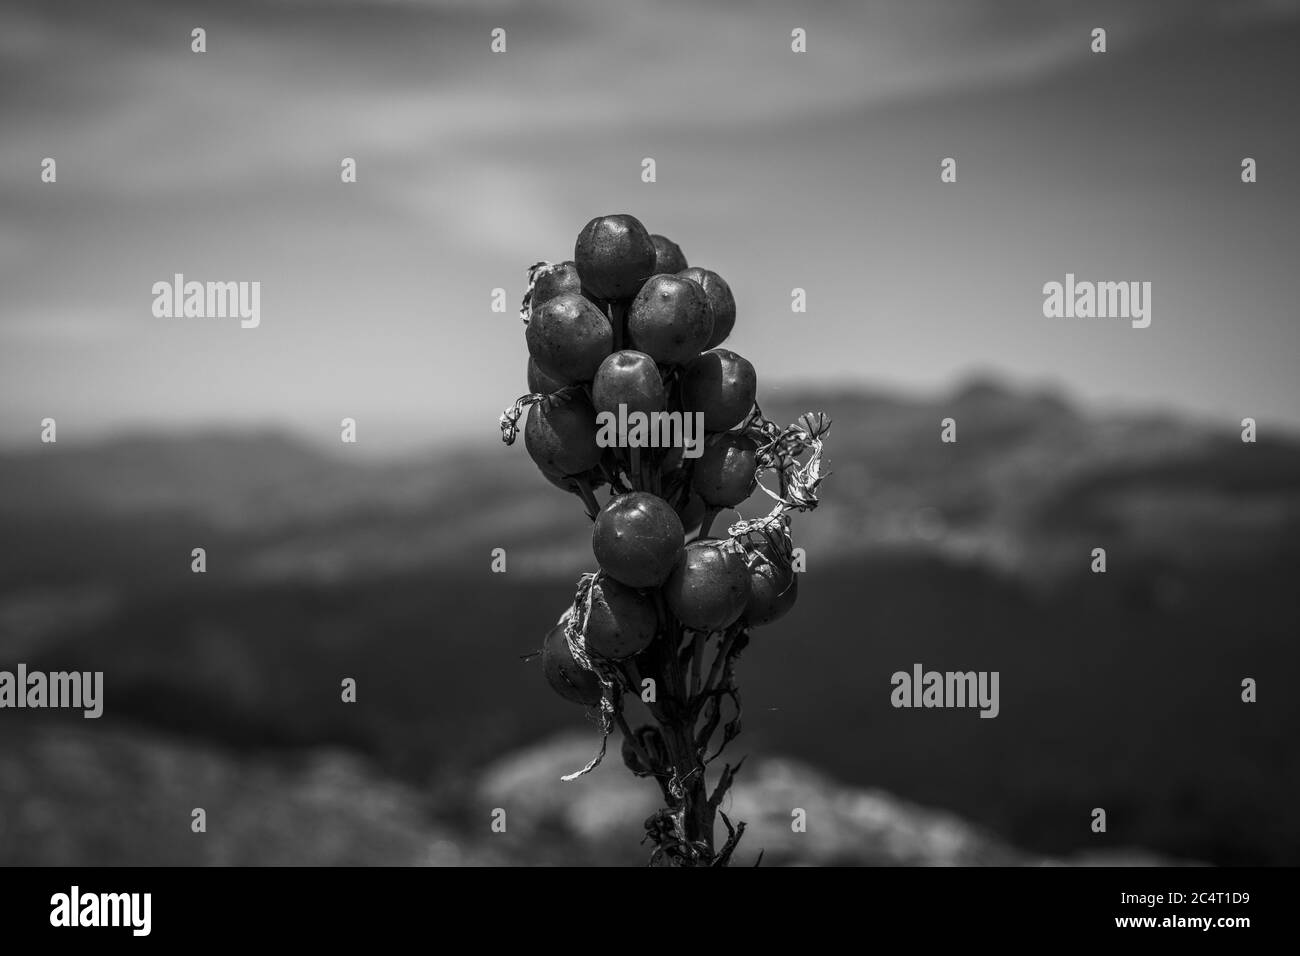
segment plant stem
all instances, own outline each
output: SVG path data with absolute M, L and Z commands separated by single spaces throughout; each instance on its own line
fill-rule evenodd
M 697 536 L 697 540 L 703 540 L 709 537 L 712 527 L 714 521 L 722 509 L 718 507 L 711 506 L 706 509 L 702 522 L 700 531 Z
M 575 476 L 573 479 L 586 508 L 590 518 L 594 521 L 600 511 L 600 507 L 593 490 L 588 480 L 582 476 Z
M 656 847 L 651 863 L 661 860 L 677 867 L 727 866 L 745 825 L 732 826 L 727 820 L 727 840 L 720 852 L 715 845 L 715 825 L 723 798 L 730 787 L 737 767 L 725 768 L 711 797 L 706 777 L 706 758 L 714 732 L 722 727 L 723 697 L 728 695 L 736 707 L 730 662 L 737 648 L 735 630 L 718 634 L 715 655 L 706 669 L 706 653 L 711 634 L 687 632 L 668 607 L 661 590 L 654 591 L 660 632 L 654 645 L 637 660 L 636 671 L 639 676 L 653 676 L 658 689 L 656 700 L 647 704 L 663 742 L 662 763 L 652 768 L 665 798 L 666 806 L 647 821 L 647 830 Z M 662 487 L 661 465 L 654 458 L 637 456 L 632 448 L 630 478 L 642 488 L 659 492 Z M 722 748 L 740 726 L 734 720 L 724 726 Z M 705 535 L 720 509 L 712 508 L 706 517 Z M 635 740 L 633 746 L 639 760 L 649 760 Z M 619 726 L 625 735 L 632 733 L 625 725 Z M 685 508 L 685 497 L 676 510 Z
M 681 810 L 682 838 L 694 851 L 688 850 L 679 857 L 679 865 L 694 866 L 711 864 L 714 856 L 714 808 L 709 801 L 703 760 L 696 748 L 691 726 L 683 716 L 662 728 L 674 765 L 673 770 Z
M 628 308 L 628 300 L 610 300 L 606 303 L 607 313 L 613 333 L 613 351 L 617 352 L 623 350 L 626 337 L 626 320 Z
M 703 680 L 703 674 L 704 646 L 707 642 L 707 635 L 697 634 L 692 637 L 692 705 L 704 689 Z
M 656 671 L 662 690 L 658 708 L 651 705 L 664 745 L 667 765 L 654 768 L 668 806 L 650 819 L 659 825 L 652 833 L 658 847 L 654 859 L 665 858 L 674 866 L 726 866 L 745 827 L 728 825 L 728 840 L 720 852 L 715 847 L 714 829 L 719 808 L 739 766 L 725 768 L 712 795 L 708 791 L 705 762 L 711 736 L 721 723 L 721 700 L 716 700 L 702 731 L 696 729 L 710 695 L 727 694 L 730 683 L 730 659 L 736 646 L 734 633 L 720 634 L 715 660 L 706 677 L 704 670 L 704 647 L 711 635 L 693 632 L 683 645 L 684 630 L 659 598 L 664 629 L 652 661 L 644 662 Z M 734 732 L 730 724 L 719 751 Z

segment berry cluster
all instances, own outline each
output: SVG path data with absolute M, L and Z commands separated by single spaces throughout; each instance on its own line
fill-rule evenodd
M 541 653 L 546 681 L 565 699 L 600 710 L 601 750 L 572 780 L 598 765 L 613 725 L 621 728 L 624 761 L 635 774 L 656 778 L 668 805 L 645 824 L 658 861 L 682 865 L 725 865 L 743 829 L 720 814 L 729 836 L 720 853 L 713 850 L 714 817 L 739 765 L 725 767 L 713 794 L 705 786 L 705 767 L 740 730 L 740 706 L 733 668 L 753 629 L 787 614 L 798 596 L 789 513 L 815 508 L 822 474 L 822 440 L 830 425 L 825 416 L 809 414 L 784 429 L 766 420 L 756 402 L 756 374 L 751 362 L 721 346 L 733 330 L 737 311 L 730 287 L 716 272 L 689 266 L 679 246 L 625 214 L 595 218 L 580 232 L 572 261 L 533 266 L 520 317 L 526 322 L 529 391 L 500 419 L 504 440 L 511 444 L 526 409 L 525 448 L 549 482 L 580 497 L 593 523 L 592 548 L 600 571 L 582 575 L 573 603 L 547 635 Z M 631 412 L 662 418 L 688 416 L 703 425 L 703 443 L 693 451 L 629 440 L 625 446 L 599 441 L 598 419 Z M 745 502 L 759 487 L 776 502 L 768 515 L 731 524 L 725 537 L 710 536 L 717 514 Z M 633 731 L 625 720 L 623 700 L 628 694 L 644 703 L 654 721 Z M 723 739 L 711 755 L 710 741 L 721 726 Z M 610 499 L 602 506 L 595 495 L 607 487 Z M 761 480 L 775 474 L 775 491 Z

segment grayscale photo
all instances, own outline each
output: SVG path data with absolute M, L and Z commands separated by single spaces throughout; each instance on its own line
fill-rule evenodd
M 1291 0 L 554 1 L 470 0 L 6 0 L 0 17 L 0 865 L 60 873 L 23 921 L 165 937 L 162 868 L 217 868 L 961 868 L 1037 870 L 1040 885 L 1087 867 L 1112 873 L 1086 917 L 1117 935 L 1160 924 L 1234 935 L 1252 924 L 1249 896 L 1223 872 L 1300 864 L 1300 611 L 1291 582 L 1300 560 L 1300 315 L 1295 294 L 1300 4 Z

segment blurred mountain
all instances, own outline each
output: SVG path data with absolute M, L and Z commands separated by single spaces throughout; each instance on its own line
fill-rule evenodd
M 1266 437 L 1243 445 L 1232 422 L 1215 429 L 1166 415 L 1084 416 L 1056 393 L 1016 391 L 993 379 L 976 379 L 943 398 L 925 401 L 867 392 L 772 389 L 760 397 L 769 419 L 792 423 L 803 411 L 825 410 L 833 421 L 827 459 L 831 468 L 821 512 L 796 526 L 797 544 L 823 557 L 886 548 L 921 548 L 1042 580 L 1078 567 L 1078 548 L 1099 540 L 1140 551 L 1144 560 L 1198 561 L 1206 556 L 1195 536 L 1212 531 L 1218 563 L 1259 547 L 1258 531 L 1279 530 L 1269 541 L 1290 554 L 1300 516 L 1300 441 Z M 149 585 L 152 573 L 181 531 L 224 548 L 226 571 L 247 580 L 335 580 L 419 569 L 462 569 L 466 558 L 506 546 L 514 575 L 571 578 L 591 564 L 577 500 L 540 479 L 521 444 L 449 448 L 406 460 L 378 463 L 312 447 L 283 433 L 212 433 L 169 438 L 134 437 L 88 446 L 44 446 L 33 452 L 0 454 L 0 527 L 28 547 L 0 556 L 0 587 L 73 577 L 129 588 Z M 62 535 L 89 525 L 101 529 L 101 547 L 129 539 L 131 553 L 71 559 Z M 759 491 L 738 510 L 747 518 L 765 513 L 772 502 Z M 957 442 L 940 442 L 941 420 L 956 420 Z
M 559 778 L 589 758 L 590 738 L 560 734 L 497 760 L 472 777 L 444 779 L 435 791 L 421 790 L 346 752 L 320 747 L 277 762 L 145 734 L 98 734 L 81 729 L 44 728 L 0 749 L 0 865 L 157 865 L 636 865 L 646 863 L 649 851 L 639 843 L 645 818 L 659 808 L 657 788 L 612 762 L 573 783 Z M 742 772 L 724 811 L 747 826 L 734 863 L 774 865 L 1042 865 L 1059 861 L 1151 866 L 1164 860 L 1139 851 L 1055 861 L 1017 850 L 952 815 L 915 805 L 882 792 L 849 788 L 797 762 L 770 757 Z M 805 811 L 809 829 L 795 834 L 789 824 L 796 805 Z M 498 808 L 506 810 L 506 831 L 491 831 L 492 814 Z M 191 832 L 194 808 L 204 809 L 206 831 Z
M 1300 704 L 1277 680 L 1300 667 L 1292 573 L 1300 554 L 1300 441 L 1268 436 L 1243 445 L 1232 421 L 1215 428 L 1162 414 L 1089 415 L 1058 396 L 979 380 L 932 401 L 847 390 L 764 389 L 759 396 L 767 417 L 784 423 L 811 409 L 833 418 L 822 507 L 795 520 L 795 540 L 809 555 L 797 608 L 758 636 L 740 664 L 747 709 L 741 745 L 759 761 L 789 754 L 852 787 L 877 787 L 959 815 L 1042 857 L 1143 846 L 1166 855 L 1232 864 L 1300 861 L 1300 824 L 1293 817 Z M 530 653 L 572 597 L 575 575 L 592 567 L 588 525 L 577 500 L 544 482 L 520 445 L 449 448 L 399 462 L 358 461 L 275 434 L 214 434 L 50 446 L 0 459 L 0 665 L 104 670 L 107 707 L 94 732 L 129 735 L 144 727 L 255 759 L 280 760 L 323 747 L 344 748 L 415 789 L 476 777 L 487 766 L 583 722 L 581 713 L 550 694 Z M 918 661 L 928 668 L 1001 671 L 1001 716 L 982 721 L 969 712 L 896 710 L 889 706 L 889 675 Z M 1107 807 L 1112 830 L 1100 840 L 1086 826 L 1092 807 Z M 29 712 L 6 712 L 3 724 L 15 733 L 42 723 Z M 1259 704 L 1240 702 L 1240 680 L 1260 680 Z M 1107 574 L 1089 574 L 1092 548 L 1107 548 Z M 358 702 L 339 702 L 342 678 L 358 680 Z M 191 549 L 206 548 L 207 574 L 190 573 Z M 747 518 L 769 510 L 761 492 L 740 509 Z M 956 420 L 957 443 L 939 442 L 942 419 Z M 508 573 L 491 573 L 491 552 L 506 549 Z

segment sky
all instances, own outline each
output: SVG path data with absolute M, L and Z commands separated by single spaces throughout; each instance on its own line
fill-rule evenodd
M 1098 408 L 1162 408 L 1233 424 L 1249 414 L 1265 427 L 1300 428 L 1299 319 L 1292 282 L 1297 262 L 1296 105 L 1300 2 L 1074 2 L 1025 0 L 898 0 L 846 2 L 405 0 L 56 3 L 0 3 L 0 445 L 35 444 L 43 417 L 58 420 L 60 442 L 92 440 L 130 429 L 275 426 L 336 443 L 342 417 L 356 418 L 360 445 L 375 454 L 496 434 L 496 415 L 524 391 L 526 351 L 516 308 L 530 263 L 571 258 L 575 235 L 592 216 L 627 211 L 730 281 L 739 307 L 731 347 L 756 363 L 762 389 L 832 382 L 917 392 L 942 391 L 978 372 L 1056 389 Z M 1117 319 L 1043 317 L 1043 286 L 1068 274 L 1096 281 L 1151 281 L 1152 324 L 1143 330 Z M 154 317 L 152 286 L 178 272 L 193 280 L 261 282 L 261 325 L 243 330 L 237 320 Z M 1258 160 L 1258 183 L 1240 183 L 1244 156 Z M 1107 53 L 1089 51 L 1095 26 L 1107 28 Z M 357 160 L 357 183 L 340 182 L 342 158 Z M 957 159 L 957 182 L 939 182 L 944 157 Z M 792 288 L 806 289 L 808 312 L 791 313 Z M 207 53 L 190 51 L 193 27 L 207 30 Z M 489 309 L 495 287 L 508 290 L 506 314 Z M 807 30 L 807 53 L 790 51 L 793 28 Z M 41 182 L 43 158 L 57 160 L 57 183 Z M 642 158 L 655 158 L 657 182 L 641 182 Z M 506 30 L 506 53 L 490 52 L 495 27 Z

